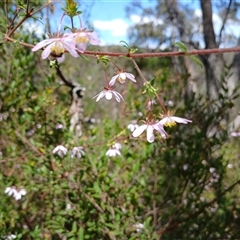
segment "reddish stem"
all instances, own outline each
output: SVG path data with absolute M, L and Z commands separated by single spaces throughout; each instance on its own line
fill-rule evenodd
M 201 55 L 216 54 L 232 52 L 240 52 L 240 47 L 231 47 L 233 48 L 212 49 L 192 50 L 186 53 L 184 52 L 172 51 L 174 52 L 166 52 L 150 53 L 146 53 L 132 54 L 128 53 L 110 52 L 104 52 L 86 51 L 83 53 L 79 52 L 79 54 L 84 55 L 96 56 L 100 56 L 125 57 L 129 57 L 133 59 L 139 58 L 143 58 L 162 57 L 167 57 L 180 56 L 197 55 Z M 7 36 L 5 36 L 5 40 L 12 42 L 13 42 L 17 41 L 20 45 L 32 48 L 34 47 L 34 45 L 22 42 L 19 42 L 16 40 Z

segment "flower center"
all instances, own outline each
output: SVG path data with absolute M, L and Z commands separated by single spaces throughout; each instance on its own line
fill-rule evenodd
M 122 73 L 120 73 L 118 79 L 119 82 L 121 83 L 125 83 L 126 77 L 126 75 Z
M 78 33 L 80 34 L 76 35 L 75 40 L 76 43 L 88 43 L 89 41 L 89 39 L 85 33 Z
M 167 127 L 172 127 L 176 125 L 176 122 L 170 118 L 168 118 L 167 122 L 163 125 Z
M 65 49 L 62 43 L 60 42 L 56 42 L 52 45 L 51 50 L 51 54 L 56 57 L 61 57 L 65 50 Z

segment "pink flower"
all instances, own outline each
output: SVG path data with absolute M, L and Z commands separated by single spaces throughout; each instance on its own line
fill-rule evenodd
M 82 29 L 78 30 L 75 29 L 73 33 L 74 40 L 73 38 L 75 45 L 76 43 L 76 47 L 79 51 L 83 52 L 85 51 L 87 47 L 87 43 L 89 43 L 93 45 L 99 45 L 101 42 L 98 38 L 96 34 L 95 33 L 91 31 L 87 31 L 86 29 Z
M 113 96 L 114 96 L 117 101 L 120 102 L 121 100 L 124 101 L 124 100 L 121 94 L 109 88 L 104 88 L 106 89 L 100 92 L 100 93 L 93 97 L 94 98 L 92 99 L 97 98 L 96 101 L 97 103 L 101 98 L 105 97 L 107 100 L 111 100 Z
M 117 80 L 119 82 L 122 84 L 126 82 L 125 81 L 127 78 L 134 82 L 136 82 L 135 76 L 133 74 L 125 72 L 121 72 L 119 73 L 112 77 L 112 78 L 109 83 L 110 86 L 113 86 Z
M 55 36 L 49 35 L 50 38 L 42 41 L 40 42 L 34 47 L 32 49 L 33 52 L 38 50 L 46 46 L 46 47 L 43 51 L 41 56 L 43 60 L 44 59 L 48 58 L 50 56 L 57 60 L 59 63 L 64 61 L 65 58 L 64 53 L 66 49 L 73 57 L 78 57 L 79 55 L 75 48 L 75 47 L 72 41 L 73 41 L 72 37 L 70 35 L 66 36 L 62 35 L 64 34 L 59 34 L 61 35 Z
M 166 139 L 167 134 L 163 127 L 163 125 L 158 122 L 153 123 L 152 121 L 149 121 L 137 128 L 132 134 L 133 137 L 139 137 L 146 129 L 147 133 L 147 141 L 151 143 L 155 140 L 154 131 L 155 130 L 160 133 L 163 138 Z

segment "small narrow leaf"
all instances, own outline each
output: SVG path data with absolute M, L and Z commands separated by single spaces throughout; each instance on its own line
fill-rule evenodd
M 187 48 L 185 44 L 181 42 L 176 42 L 172 44 L 179 47 L 179 51 L 182 51 L 186 53 L 187 52 Z
M 202 68 L 203 68 L 203 64 L 197 57 L 190 55 L 190 58 L 198 65 Z

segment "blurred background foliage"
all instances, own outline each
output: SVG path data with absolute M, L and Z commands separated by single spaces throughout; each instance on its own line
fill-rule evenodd
M 154 143 L 148 144 L 143 134 L 140 139 L 133 139 L 126 126 L 133 120 L 144 120 L 148 113 L 147 106 L 149 99 L 143 92 L 141 80 L 134 68 L 127 59 L 112 59 L 122 68 L 136 76 L 138 84 L 131 83 L 120 86 L 126 102 L 119 103 L 101 100 L 98 104 L 91 98 L 104 88 L 104 72 L 102 66 L 89 57 L 90 62 L 80 58 L 74 59 L 69 56 L 60 67 L 64 80 L 54 68 L 50 68 L 48 62 L 40 60 L 40 53 L 33 54 L 29 48 L 21 46 L 17 43 L 3 42 L 0 49 L 0 169 L 0 235 L 4 240 L 13 233 L 17 239 L 185 239 L 240 239 L 239 166 L 239 139 L 231 137 L 230 131 L 238 130 L 238 125 L 231 125 L 239 110 L 239 68 L 238 55 L 215 55 L 224 67 L 213 72 L 217 87 L 208 89 L 210 79 L 207 70 L 210 56 L 204 56 L 200 58 L 204 65 L 202 69 L 187 57 L 139 59 L 137 62 L 146 79 L 155 78 L 155 85 L 169 110 L 177 109 L 176 115 L 194 120 L 191 124 L 167 129 L 169 136 L 167 140 L 157 139 Z M 176 1 L 170 7 L 167 1 L 156 1 L 158 8 L 142 9 L 140 3 L 136 3 L 134 8 L 129 5 L 128 12 L 135 11 L 138 4 L 141 16 L 148 16 L 154 19 L 161 17 L 165 19 L 165 25 L 157 26 L 152 23 L 141 23 L 132 30 L 132 44 L 138 46 L 152 38 L 158 42 L 157 47 L 150 51 L 158 51 L 160 45 L 165 41 L 164 26 L 171 24 L 191 22 L 192 12 Z M 83 110 L 82 128 L 83 134 L 80 138 L 69 131 L 71 114 L 68 112 L 72 102 L 69 83 L 84 87 L 82 102 Z M 70 150 L 76 146 L 83 146 L 86 155 L 81 159 L 71 158 L 70 151 L 63 159 L 51 153 L 57 145 L 63 145 Z M 219 6 L 219 17 L 235 18 L 239 3 L 235 1 L 212 1 Z M 38 35 L 23 27 L 14 34 L 13 38 L 24 42 L 35 43 L 41 40 Z M 193 29 L 186 25 L 183 34 L 181 26 L 175 25 L 179 30 L 179 35 L 171 39 L 171 43 L 179 39 L 189 47 L 197 45 L 191 38 Z M 3 193 L 8 186 L 24 187 L 27 191 L 27 195 L 18 201 Z M 5 5 L 2 1 L 0 11 L 4 16 L 7 6 L 9 23 L 18 7 L 25 6 L 23 1 L 13 1 Z M 105 155 L 108 148 L 108 143 L 113 141 L 120 142 L 123 147 L 121 156 L 110 158 Z M 125 51 L 122 47 L 107 46 L 91 50 L 116 51 Z M 6 16 L 0 19 L 1 39 L 6 31 Z M 235 38 L 221 33 L 221 43 Z M 32 7 L 41 7 L 42 1 L 30 1 Z M 159 115 L 162 109 L 156 103 L 153 114 Z M 215 33 L 216 47 L 220 46 L 220 36 Z M 107 69 L 109 75 L 114 75 L 114 69 L 108 64 Z M 166 51 L 175 50 L 170 43 Z M 140 51 L 147 51 L 149 47 L 145 46 Z M 203 20 L 197 19 L 200 27 Z

